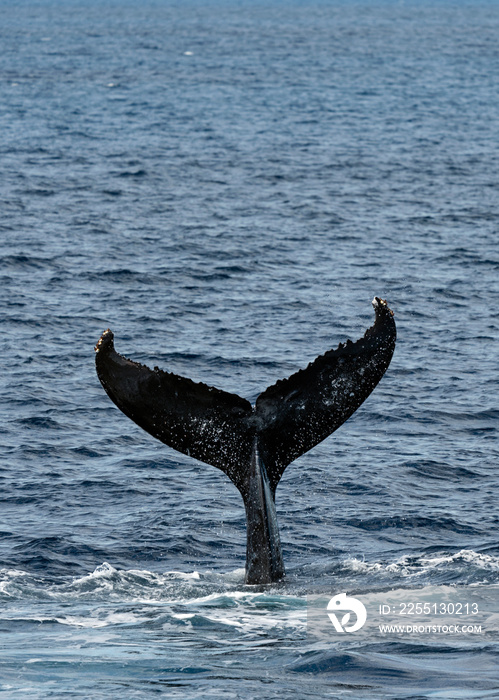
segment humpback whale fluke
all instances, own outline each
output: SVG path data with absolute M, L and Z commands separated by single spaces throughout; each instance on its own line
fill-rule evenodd
M 125 414 L 153 436 L 178 451 L 221 469 L 232 481 L 241 493 L 245 505 L 247 521 L 246 584 L 269 583 L 283 579 L 284 571 L 275 507 L 275 492 L 286 466 L 327 437 L 345 422 L 371 393 L 387 369 L 395 348 L 396 330 L 392 312 L 385 301 L 374 297 L 375 322 L 357 342 L 348 341 L 319 357 L 306 368 L 266 389 L 257 399 L 255 405 L 238 396 L 156 368 L 152 370 L 115 352 L 112 330 L 105 331 L 95 347 L 97 374 L 109 397 Z

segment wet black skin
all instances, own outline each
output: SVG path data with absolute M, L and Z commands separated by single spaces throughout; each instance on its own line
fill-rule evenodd
M 395 348 L 396 330 L 392 312 L 384 300 L 375 297 L 373 304 L 376 316 L 374 325 L 355 343 L 349 341 L 319 357 L 306 368 L 266 389 L 257 399 L 254 407 L 242 397 L 157 369 L 152 370 L 115 353 L 112 331 L 105 331 L 96 346 L 96 368 L 100 381 L 111 399 L 125 414 L 152 435 L 174 449 L 220 469 L 231 479 L 241 493 L 246 508 L 247 526 L 246 584 L 271 584 L 284 578 L 284 569 L 275 506 L 275 492 L 286 466 L 327 437 L 348 419 L 371 393 L 387 369 Z

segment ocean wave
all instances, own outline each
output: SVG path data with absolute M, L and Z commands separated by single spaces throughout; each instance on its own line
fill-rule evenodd
M 252 601 L 257 607 L 260 601 L 267 605 L 288 606 L 291 599 L 296 600 L 312 591 L 319 578 L 311 576 L 307 585 L 299 582 L 291 570 L 288 582 L 257 588 L 244 586 L 244 569 L 237 569 L 224 574 L 212 571 L 167 571 L 162 573 L 136 569 L 120 570 L 105 562 L 90 573 L 68 579 L 48 578 L 18 569 L 0 569 L 0 597 L 6 600 L 25 600 L 30 598 L 61 601 L 109 600 L 188 604 L 210 607 L 229 607 L 241 601 Z M 417 555 L 404 555 L 392 561 L 368 561 L 354 557 L 345 559 L 328 567 L 318 563 L 305 567 L 325 575 L 334 574 L 335 585 L 342 581 L 350 586 L 353 577 L 358 583 L 374 589 L 391 583 L 398 586 L 402 580 L 411 585 L 435 581 L 454 585 L 493 584 L 499 582 L 499 556 L 463 549 L 454 553 L 443 551 Z
M 244 570 L 240 569 L 223 576 L 210 573 L 170 571 L 161 574 L 143 570 L 120 571 L 105 562 L 88 575 L 63 583 L 48 582 L 20 570 L 0 569 L 0 598 L 4 606 L 1 618 L 5 624 L 29 625 L 33 623 L 48 625 L 61 625 L 78 628 L 96 628 L 137 625 L 155 629 L 180 629 L 235 627 L 247 634 L 250 630 L 290 627 L 303 629 L 306 622 L 306 598 L 274 589 L 262 590 L 251 590 L 243 585 Z
M 475 582 L 490 583 L 497 583 L 499 579 L 499 556 L 481 553 L 471 550 L 463 549 L 454 553 L 447 552 L 416 555 L 405 555 L 392 562 L 373 562 L 352 558 L 344 560 L 340 566 L 341 570 L 355 574 L 379 576 L 381 582 L 388 577 L 394 576 L 408 580 L 408 582 L 415 583 L 436 573 L 445 575 L 448 581 L 458 585 L 464 585 Z
M 56 580 L 15 569 L 0 569 L 0 594 L 9 598 L 25 599 L 30 597 L 48 600 L 70 601 L 77 599 L 88 599 L 153 600 L 167 602 L 179 601 L 193 597 L 198 598 L 201 594 L 211 595 L 214 588 L 223 589 L 244 581 L 244 570 L 238 570 L 225 575 L 221 574 L 173 571 L 158 573 L 145 570 L 119 570 L 105 561 L 92 572 L 83 576 L 71 577 L 68 581 L 60 577 Z
M 454 533 L 467 534 L 475 534 L 479 532 L 478 528 L 461 523 L 455 519 L 450 517 L 427 517 L 416 515 L 408 515 L 402 516 L 399 515 L 395 516 L 366 518 L 351 518 L 346 521 L 347 525 L 369 531 L 379 531 L 387 529 L 394 529 L 398 530 L 411 529 L 429 529 L 434 532 L 441 530 L 448 530 Z

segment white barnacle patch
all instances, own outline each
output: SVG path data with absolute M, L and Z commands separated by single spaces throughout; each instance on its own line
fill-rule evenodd
M 358 381 L 355 376 L 341 375 L 338 377 L 334 378 L 326 388 L 326 392 L 321 395 L 322 402 L 324 405 L 329 407 L 335 404 L 344 397 L 351 397 L 355 396 L 355 391 L 357 387 Z
M 103 332 L 96 345 L 94 349 L 97 354 L 102 348 L 105 342 L 109 340 L 111 342 L 111 346 L 114 336 L 114 335 L 110 329 L 108 328 Z

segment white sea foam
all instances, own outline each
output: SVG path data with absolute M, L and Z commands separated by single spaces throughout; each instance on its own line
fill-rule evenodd
M 7 596 L 12 597 L 13 593 L 9 589 L 9 588 L 14 580 L 28 576 L 30 575 L 27 572 L 19 570 L 13 569 L 0 569 L 0 594 L 3 594 Z
M 88 616 L 79 615 L 69 615 L 55 618 L 55 620 L 61 624 L 74 627 L 95 628 L 105 627 L 114 625 L 133 624 L 140 624 L 148 620 L 147 618 L 131 612 L 110 612 L 105 614 L 101 617 L 92 615 Z
M 285 615 L 299 608 L 306 592 L 287 587 L 257 591 L 243 585 L 244 570 L 240 569 L 228 573 L 168 571 L 161 573 L 138 569 L 120 570 L 105 561 L 92 572 L 57 584 L 16 569 L 0 569 L 0 594 L 5 602 L 36 600 L 40 602 L 63 604 L 78 601 L 83 605 L 90 603 L 132 604 L 143 607 L 162 606 L 165 612 L 172 605 L 180 605 L 183 609 L 174 611 L 180 614 L 191 614 L 195 608 L 201 615 L 217 621 L 228 620 L 227 624 L 239 624 L 239 610 L 251 616 L 257 615 L 260 607 L 268 614 L 274 606 Z M 433 576 L 440 577 L 452 571 L 452 581 L 469 585 L 496 582 L 499 569 L 499 557 L 466 549 L 450 554 L 445 552 L 428 555 L 405 555 L 392 561 L 365 561 L 358 558 L 349 558 L 340 563 L 339 574 L 373 578 L 380 583 L 393 577 L 411 582 L 430 582 Z M 56 613 L 50 617 L 63 624 L 79 624 L 77 620 Z M 100 616 L 93 626 L 119 624 L 118 620 Z
M 421 561 L 429 566 L 438 566 L 446 563 L 463 562 L 471 564 L 487 570 L 499 571 L 499 557 L 475 552 L 472 550 L 466 550 L 464 549 L 452 555 L 445 555 L 434 557 L 422 557 Z
M 378 573 L 383 574 L 384 572 L 398 574 L 405 577 L 419 576 L 444 567 L 464 565 L 485 571 L 499 571 L 499 557 L 480 553 L 470 550 L 463 549 L 456 553 L 430 556 L 420 555 L 422 556 L 405 555 L 390 563 L 369 562 L 355 558 L 347 559 L 342 563 L 344 567 L 355 573 Z

